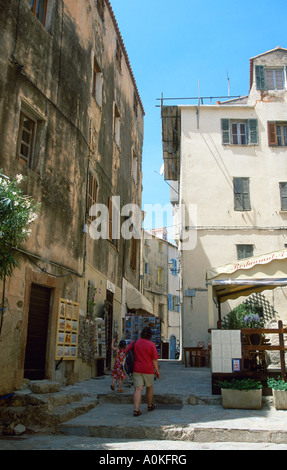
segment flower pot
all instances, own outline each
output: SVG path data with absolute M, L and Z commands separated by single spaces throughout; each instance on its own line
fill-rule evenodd
M 256 390 L 243 390 L 225 389 L 221 389 L 222 400 L 222 404 L 223 408 L 242 409 L 262 409 L 262 389 Z
M 273 389 L 274 405 L 277 410 L 287 410 L 287 391 L 285 390 L 277 390 Z

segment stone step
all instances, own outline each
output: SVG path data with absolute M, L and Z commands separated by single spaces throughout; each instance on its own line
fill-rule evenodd
M 106 403 L 102 404 L 85 414 L 61 424 L 57 430 L 60 435 L 107 439 L 159 440 L 201 442 L 248 442 L 286 444 L 287 440 L 287 427 L 284 420 L 278 421 L 276 412 L 272 409 L 267 408 L 261 411 L 239 410 L 225 410 L 220 406 L 216 405 L 210 406 L 201 405 L 195 406 L 186 405 L 158 404 L 155 411 L 148 412 L 145 405 L 141 406 L 142 415 L 134 418 L 132 405 L 114 405 Z
M 202 395 L 203 396 L 176 394 L 154 394 L 153 401 L 159 404 L 168 404 L 172 405 L 176 404 L 183 405 L 210 405 L 221 404 L 221 396 L 209 395 L 206 396 Z M 133 402 L 133 397 L 131 394 L 125 393 L 120 394 L 120 393 L 115 392 L 113 393 L 104 394 L 98 393 L 99 403 L 122 404 L 129 404 Z M 147 403 L 144 394 L 142 397 L 142 403 Z

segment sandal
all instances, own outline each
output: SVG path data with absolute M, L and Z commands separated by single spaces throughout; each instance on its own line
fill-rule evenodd
M 115 390 L 115 386 L 113 384 L 110 386 L 113 391 Z
M 153 411 L 155 409 L 155 405 L 153 403 L 152 405 L 148 407 L 148 411 Z
M 118 393 L 123 393 L 123 390 L 122 389 L 118 389 Z
M 134 415 L 135 417 L 138 416 L 142 415 L 141 411 L 138 411 L 134 410 Z

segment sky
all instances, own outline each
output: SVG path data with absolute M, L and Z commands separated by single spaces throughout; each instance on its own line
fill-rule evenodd
M 287 48 L 286 26 L 287 22 L 287 0 L 241 0 L 235 3 L 228 0 L 110 0 L 130 61 L 145 112 L 144 125 L 143 168 L 143 207 L 147 204 L 157 204 L 164 205 L 169 203 L 169 185 L 159 173 L 163 162 L 161 134 L 160 98 L 178 98 L 197 97 L 200 89 L 200 96 L 226 96 L 228 92 L 228 76 L 230 87 L 230 95 L 247 95 L 249 90 L 249 58 L 278 47 Z M 191 104 L 196 102 L 180 99 L 173 101 L 167 101 L 163 104 Z M 203 102 L 208 105 L 208 100 Z

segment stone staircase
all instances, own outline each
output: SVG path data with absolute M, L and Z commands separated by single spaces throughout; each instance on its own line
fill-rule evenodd
M 44 381 L 31 381 L 28 388 L 14 393 L 0 401 L 0 435 L 13 435 L 17 434 L 17 429 L 19 434 L 36 432 L 40 428 L 42 432 L 46 429 L 48 433 L 62 423 L 89 411 L 98 404 L 98 397 L 94 394 L 85 394 L 77 392 L 69 392 L 62 390 L 60 384 L 56 382 Z

